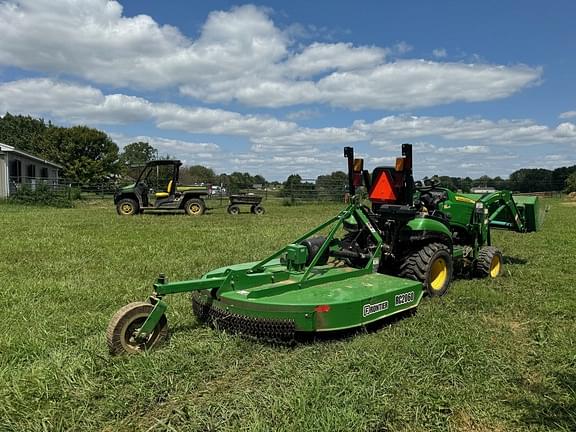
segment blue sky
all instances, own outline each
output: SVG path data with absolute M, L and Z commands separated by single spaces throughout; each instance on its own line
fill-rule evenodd
M 568 1 L 398 2 L 271 1 L 254 3 L 231 2 L 64 0 L 0 0 L 0 111 L 41 116 L 60 124 L 86 124 L 106 131 L 121 146 L 136 140 L 146 140 L 163 152 L 182 159 L 188 164 L 205 164 L 218 172 L 247 171 L 281 181 L 294 172 L 308 178 L 345 168 L 341 148 L 352 144 L 371 167 L 391 162 L 404 142 L 414 143 L 416 175 L 504 176 L 522 167 L 555 167 L 576 164 L 576 47 L 576 3 Z

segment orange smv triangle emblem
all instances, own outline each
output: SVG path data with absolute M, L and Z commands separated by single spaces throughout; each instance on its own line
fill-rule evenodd
M 389 176 L 389 172 L 384 171 L 380 173 L 375 184 L 370 192 L 369 198 L 373 201 L 396 201 L 397 199 L 392 183 Z

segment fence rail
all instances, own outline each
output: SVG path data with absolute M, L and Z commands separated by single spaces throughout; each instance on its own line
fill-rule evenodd
M 247 194 L 260 196 L 265 200 L 273 200 L 282 201 L 291 204 L 299 202 L 346 202 L 348 198 L 347 187 L 347 182 L 338 180 L 324 180 L 319 182 L 314 179 L 302 179 L 301 181 L 283 184 L 283 185 L 254 188 L 249 187 L 243 188 L 238 186 L 234 187 L 224 184 L 213 188 L 205 199 L 227 201 L 230 194 Z M 21 190 L 36 190 L 40 187 L 44 188 L 72 199 L 111 199 L 120 187 L 125 184 L 113 183 L 82 184 L 65 179 L 30 177 L 22 177 L 9 177 L 9 190 L 11 195 Z M 545 192 L 538 192 L 516 193 L 523 195 L 538 195 L 544 197 L 559 197 L 562 193 L 558 191 L 547 191 Z M 361 187 L 358 193 L 362 193 L 363 189 Z

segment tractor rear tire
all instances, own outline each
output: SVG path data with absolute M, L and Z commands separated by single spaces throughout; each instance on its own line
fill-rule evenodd
M 199 216 L 204 214 L 205 210 L 205 204 L 203 200 L 195 198 L 191 198 L 186 201 L 184 205 L 184 209 L 187 214 L 191 216 Z
M 116 205 L 116 209 L 118 214 L 123 216 L 127 216 L 134 215 L 139 213 L 139 206 L 137 201 L 131 198 L 124 198 L 119 201 Z
M 236 205 L 231 205 L 227 207 L 227 212 L 232 215 L 238 215 L 240 212 L 240 207 Z
M 399 276 L 421 282 L 426 293 L 431 297 L 444 295 L 448 290 L 453 274 L 453 259 L 447 246 L 441 243 L 430 243 L 415 251 L 408 255 L 400 265 L 399 272 Z
M 503 255 L 496 247 L 490 246 L 485 246 L 480 249 L 475 267 L 475 275 L 482 278 L 486 277 L 495 278 L 501 275 L 503 271 Z
M 159 323 L 145 341 L 138 341 L 134 339 L 134 334 L 144 323 L 146 319 L 155 307 L 152 304 L 143 302 L 135 302 L 127 305 L 117 311 L 110 321 L 108 326 L 106 335 L 108 348 L 111 355 L 117 355 L 141 353 L 154 347 L 162 343 L 168 337 L 168 328 L 166 316 L 162 315 Z

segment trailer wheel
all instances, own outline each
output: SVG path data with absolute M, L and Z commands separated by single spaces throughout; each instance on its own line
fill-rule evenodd
M 447 292 L 453 273 L 453 259 L 447 246 L 441 243 L 430 243 L 415 251 L 408 255 L 400 265 L 399 276 L 402 277 L 422 282 L 424 288 L 427 294 L 431 296 L 442 296 Z
M 258 205 L 254 205 L 252 206 L 251 207 L 251 213 L 258 215 L 263 215 L 265 212 L 264 208 L 262 206 Z
M 164 314 L 153 332 L 143 341 L 137 341 L 134 337 L 135 333 L 143 324 L 148 316 L 152 311 L 154 306 L 148 303 L 142 302 L 135 302 L 127 305 L 117 311 L 110 321 L 108 326 L 106 335 L 108 348 L 111 355 L 116 355 L 140 353 L 160 344 L 168 337 L 168 329 L 166 316 Z
M 495 278 L 501 275 L 503 271 L 503 257 L 501 252 L 496 248 L 492 246 L 485 246 L 480 249 L 475 267 L 475 274 L 479 277 L 486 277 Z
M 239 206 L 235 205 L 231 205 L 227 207 L 227 212 L 232 215 L 237 215 L 240 213 L 240 209 Z
M 137 214 L 139 212 L 139 208 L 138 203 L 133 199 L 129 198 L 125 198 L 118 201 L 116 207 L 117 213 L 124 216 L 133 215 Z
M 195 198 L 191 198 L 186 201 L 184 205 L 184 209 L 188 215 L 194 216 L 198 216 L 204 214 L 205 210 L 205 204 L 203 200 Z

